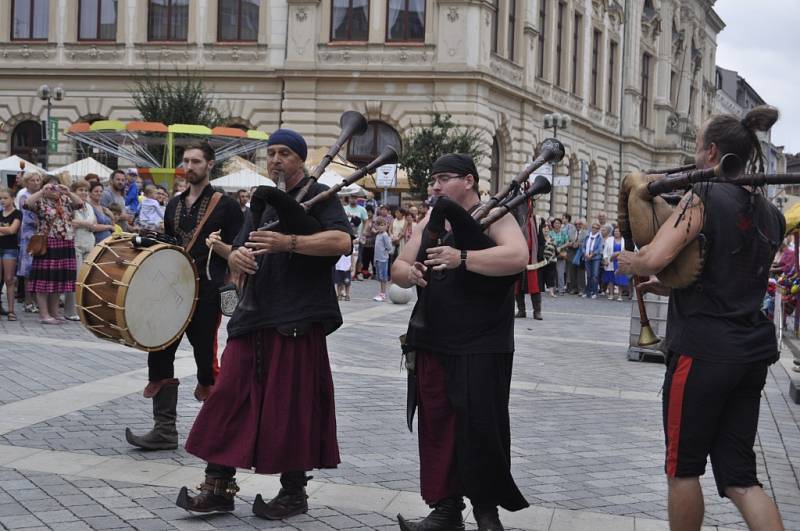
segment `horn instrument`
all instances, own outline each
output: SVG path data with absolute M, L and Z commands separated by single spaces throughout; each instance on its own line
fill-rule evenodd
M 670 174 L 679 173 L 688 171 L 696 169 L 696 164 L 690 164 L 683 166 L 665 169 L 649 169 L 643 172 L 649 175 Z
M 299 204 L 335 157 L 343 146 L 352 136 L 362 134 L 367 130 L 368 124 L 366 118 L 360 113 L 356 111 L 345 111 L 340 118 L 340 133 L 335 142 L 309 176 L 308 181 L 293 200 L 297 204 Z M 257 311 L 257 301 L 249 275 L 245 275 L 242 285 L 242 294 L 238 307 L 244 311 Z M 254 225 L 260 222 L 266 203 L 262 203 L 258 209 L 251 209 Z M 273 220 L 255 229 L 261 231 L 274 230 L 280 222 Z M 264 259 L 261 255 L 257 259 L 259 267 Z M 291 203 L 284 201 L 287 208 L 291 208 Z M 303 224 L 308 226 L 310 219 Z M 301 218 L 310 216 L 295 216 Z
M 534 196 L 550 193 L 551 183 L 546 177 L 539 175 L 525 192 L 502 204 L 480 220 L 476 219 L 475 214 L 471 215 L 458 204 L 444 196 L 436 198 L 426 228 L 428 240 L 421 243 L 427 248 L 441 245 L 445 232 L 445 221 L 449 222 L 453 233 L 453 244 L 456 248 L 466 250 L 477 250 L 496 246 L 495 242 L 484 232 L 489 226 Z M 428 300 L 427 296 L 428 288 L 418 288 L 419 297 L 409 322 L 409 328 L 420 330 L 427 327 Z M 504 277 L 494 277 L 498 284 L 498 290 L 516 280 L 516 275 Z M 435 280 L 431 268 L 427 268 L 423 277 L 428 284 Z
M 506 198 L 518 189 L 523 182 L 528 179 L 533 172 L 544 164 L 561 162 L 565 154 L 565 149 L 562 143 L 558 140 L 554 138 L 548 138 L 543 141 L 541 151 L 534 161 L 525 166 L 512 180 L 505 188 L 493 196 L 484 204 L 478 207 L 473 213 L 473 217 L 479 220 L 485 216 Z

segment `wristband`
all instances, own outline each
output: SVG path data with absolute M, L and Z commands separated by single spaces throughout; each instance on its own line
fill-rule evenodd
M 296 252 L 297 244 L 297 235 L 293 234 L 290 236 L 291 240 L 289 251 L 290 255 Z
M 460 254 L 461 259 L 460 266 L 463 270 L 467 269 L 466 265 L 467 255 L 467 250 L 462 250 L 461 249 Z

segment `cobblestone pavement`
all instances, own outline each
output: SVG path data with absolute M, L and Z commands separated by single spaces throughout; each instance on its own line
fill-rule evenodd
M 44 327 L 32 315 L 19 313 L 19 322 L 0 321 L 0 502 L 0 529 L 209 529 L 220 528 L 339 529 L 396 529 L 395 514 L 424 515 L 427 510 L 419 498 L 419 476 L 416 437 L 405 428 L 405 373 L 401 372 L 397 336 L 404 332 L 411 307 L 372 302 L 376 283 L 355 283 L 353 301 L 341 303 L 346 324 L 328 339 L 336 389 L 338 430 L 343 463 L 337 469 L 313 472 L 309 514 L 273 524 L 251 516 L 249 507 L 256 492 L 271 496 L 278 485 L 276 478 L 240 473 L 241 497 L 233 514 L 201 517 L 192 516 L 173 505 L 179 485 L 195 486 L 201 480 L 203 463 L 183 450 L 146 453 L 134 450 L 124 442 L 124 426 L 143 432 L 151 427 L 151 403 L 140 396 L 146 375 L 144 354 L 94 338 L 77 324 Z M 663 364 L 626 361 L 631 304 L 566 296 L 545 300 L 545 321 L 517 320 L 515 365 L 511 397 L 513 475 L 533 508 L 502 517 L 510 528 L 545 530 L 667 530 L 660 398 Z M 788 529 L 800 529 L 800 408 L 788 399 L 790 357 L 787 353 L 781 363 L 772 366 L 762 406 L 757 447 L 760 480 L 779 504 Z M 191 396 L 195 384 L 193 362 L 188 344 L 183 343 L 175 369 L 181 378 L 178 427 L 183 442 L 200 407 Z M 746 528 L 732 503 L 717 497 L 710 468 L 702 482 L 706 498 L 706 524 L 712 528 Z M 220 330 L 220 346 L 224 346 L 225 332 Z

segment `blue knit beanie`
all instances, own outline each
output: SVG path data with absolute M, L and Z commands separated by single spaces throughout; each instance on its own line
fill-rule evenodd
M 284 145 L 290 148 L 293 152 L 299 156 L 301 160 L 305 161 L 307 156 L 307 144 L 301 135 L 292 130 L 283 128 L 275 131 L 269 136 L 268 142 L 268 146 L 277 145 Z

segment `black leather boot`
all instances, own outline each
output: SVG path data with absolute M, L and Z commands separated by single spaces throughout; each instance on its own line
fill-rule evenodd
M 277 496 L 265 503 L 260 493 L 257 495 L 252 508 L 253 515 L 271 520 L 280 520 L 300 514 L 306 513 L 308 509 L 307 496 L 305 488 L 308 480 L 312 479 L 312 476 L 306 476 L 304 471 L 283 472 L 280 479 L 282 487 Z
M 187 487 L 182 487 L 176 502 L 177 506 L 189 511 L 202 513 L 219 512 L 232 512 L 234 509 L 234 496 L 240 490 L 234 478 L 214 478 L 206 475 L 205 480 L 197 489 L 200 493 L 196 496 L 189 495 Z
M 524 298 L 524 294 L 520 293 L 515 295 L 516 304 L 518 309 L 516 315 L 515 313 L 515 318 L 526 318 L 526 312 Z
M 487 506 L 473 505 L 473 511 L 478 527 L 478 531 L 504 531 L 504 528 L 499 519 L 497 507 L 495 506 Z
M 125 435 L 128 443 L 144 450 L 161 450 L 176 449 L 178 445 L 178 435 L 176 427 L 178 388 L 179 382 L 175 380 L 162 386 L 153 397 L 153 408 L 154 426 L 151 431 L 141 436 L 135 435 L 130 429 L 126 427 Z
M 462 512 L 465 507 L 462 496 L 458 496 L 444 499 L 434 505 L 434 509 L 429 515 L 419 522 L 409 522 L 400 514 L 397 516 L 400 529 L 403 531 L 464 531 L 465 527 Z
M 542 313 L 542 301 L 541 296 L 542 298 L 541 292 L 536 294 L 531 294 L 530 296 L 533 308 L 533 318 L 536 320 L 543 320 Z

